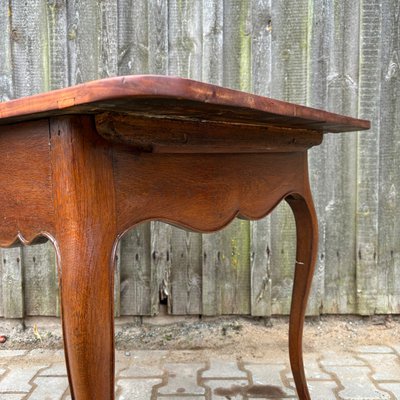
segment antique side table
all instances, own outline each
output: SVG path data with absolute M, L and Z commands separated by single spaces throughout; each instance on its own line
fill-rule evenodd
M 156 76 L 130 76 L 106 79 L 0 104 L 0 175 L 2 186 L 0 193 L 0 247 L 35 243 L 45 237 L 51 240 L 56 248 L 60 281 L 63 332 L 67 367 L 72 398 L 78 400 L 110 400 L 114 398 L 113 274 L 115 249 L 119 236 L 142 221 L 159 220 L 199 232 L 212 232 L 223 228 L 236 216 L 254 220 L 264 217 L 284 198 L 294 212 L 297 234 L 297 251 L 289 332 L 289 349 L 291 366 L 300 399 L 310 399 L 305 378 L 302 357 L 302 334 L 304 317 L 317 252 L 317 222 L 309 186 L 307 159 L 307 149 L 321 143 L 324 133 L 369 129 L 369 122 L 180 78 Z

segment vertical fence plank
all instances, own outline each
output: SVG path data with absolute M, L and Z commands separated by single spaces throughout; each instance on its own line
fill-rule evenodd
M 20 248 L 12 248 L 2 252 L 2 294 L 3 314 L 5 318 L 21 318 L 25 317 L 24 308 L 23 281 L 21 259 L 21 253 Z
M 325 190 L 320 190 L 325 186 L 329 176 L 327 173 L 325 164 L 329 149 L 325 139 L 322 144 L 316 148 L 312 148 L 309 152 L 309 166 L 310 182 L 312 190 L 314 202 L 318 218 L 319 231 L 318 254 L 309 303 L 307 309 L 307 314 L 314 314 L 324 313 L 325 277 L 326 262 L 325 249 L 325 243 L 326 231 L 329 227 L 325 212 L 327 201 Z M 330 44 L 326 21 L 329 21 L 329 8 L 327 5 L 328 0 L 321 1 L 317 0 L 310 1 L 309 31 L 308 36 L 309 37 L 308 62 L 309 68 L 308 75 L 307 104 L 312 107 L 326 109 L 327 107 L 327 75 L 329 56 L 328 51 Z
M 98 4 L 90 0 L 72 0 L 67 2 L 68 8 L 68 37 L 69 69 L 69 82 L 72 85 L 99 78 L 100 50 L 100 37 L 99 33 L 100 15 Z
M 24 295 L 24 307 L 25 315 L 34 316 L 53 316 L 58 314 L 58 297 L 57 274 L 54 250 L 47 244 L 43 246 L 31 246 L 24 248 L 22 262 L 23 269 Z
M 307 50 L 308 40 L 307 36 L 308 20 L 308 0 L 295 1 L 286 1 L 272 2 L 272 59 L 273 67 L 272 71 L 273 79 L 271 85 L 271 93 L 273 97 L 305 105 L 307 97 Z M 272 313 L 277 314 L 287 314 L 290 309 L 291 295 L 294 271 L 295 251 L 296 236 L 293 216 L 288 206 L 283 203 L 271 214 L 271 241 Z
M 202 69 L 202 77 L 205 82 L 222 85 L 223 73 L 223 1 L 205 0 L 203 7 L 203 46 Z M 214 250 L 220 248 L 221 236 L 213 234 L 206 234 L 202 236 L 202 315 L 217 315 L 222 313 L 221 303 L 220 280 L 221 268 L 219 267 L 220 253 Z
M 380 154 L 379 169 L 380 186 L 379 195 L 379 239 L 378 268 L 369 272 L 377 288 L 375 309 L 365 311 L 380 313 L 400 313 L 400 254 L 399 250 L 400 224 L 399 217 L 400 202 L 399 198 L 400 186 L 400 171 L 398 165 L 400 150 L 400 31 L 399 27 L 400 21 L 400 2 L 396 0 L 381 1 L 381 13 L 383 17 L 382 28 L 380 35 L 382 39 L 382 47 L 380 67 L 381 75 L 381 87 L 379 125 L 380 130 L 379 143 Z
M 22 5 L 17 2 L 11 2 L 12 8 L 13 39 L 12 52 L 13 62 L 19 67 L 14 69 L 14 84 L 16 97 L 25 96 L 49 90 L 51 80 L 49 42 L 49 25 L 47 7 L 45 2 L 40 0 L 30 0 Z M 12 250 L 19 253 L 10 258 L 10 262 L 16 262 L 15 269 L 22 268 L 20 276 L 23 281 L 22 286 L 24 290 L 24 312 L 28 315 L 56 315 L 58 311 L 58 293 L 54 251 L 50 242 L 43 245 Z
M 202 80 L 209 83 L 216 84 L 222 84 L 223 68 L 222 56 L 223 42 L 223 1 L 207 0 L 203 0 L 202 23 L 202 32 L 203 36 L 202 41 Z
M 142 74 L 147 73 L 149 69 L 148 60 L 149 56 L 148 41 L 148 0 L 118 0 L 118 75 Z
M 150 233 L 149 224 L 145 224 L 125 234 L 121 240 L 121 251 L 119 257 L 120 270 L 121 278 L 120 276 L 121 315 L 150 315 L 152 312 L 150 306 L 150 296 L 151 292 L 150 285 L 151 276 L 150 263 Z
M 120 242 L 119 251 L 120 279 L 121 315 L 151 315 L 151 270 L 150 253 L 151 243 L 149 223 L 144 223 L 132 229 L 124 235 Z M 118 5 L 118 24 L 119 28 L 118 49 L 118 74 L 123 75 L 148 73 L 149 67 L 148 32 L 148 1 L 119 0 Z
M 251 298 L 251 314 L 254 316 L 267 316 L 271 315 L 271 274 L 270 251 L 271 247 L 270 222 L 269 216 L 259 221 L 254 221 L 250 223 L 251 284 L 250 294 Z M 260 0 L 252 2 L 251 17 L 251 46 L 252 56 L 251 60 L 252 84 L 252 91 L 257 94 L 267 96 L 270 94 L 271 76 L 271 33 L 272 29 L 271 8 L 271 0 Z
M 375 309 L 378 288 L 376 280 L 377 276 L 376 272 L 378 249 L 378 231 L 379 183 L 379 160 L 380 154 L 379 138 L 380 134 L 379 117 L 379 103 L 381 84 L 380 85 L 381 37 L 382 22 L 380 0 L 361 0 L 360 31 L 360 75 L 359 79 L 360 91 L 359 113 L 361 118 L 372 118 L 374 122 L 370 131 L 360 133 L 358 139 L 357 192 L 357 275 L 357 313 L 367 315 Z
M 248 221 L 240 221 L 236 220 L 221 232 L 205 236 L 203 243 L 203 255 L 204 259 L 203 268 L 203 311 L 207 314 L 219 313 L 226 314 L 248 314 L 250 310 L 250 245 L 250 233 Z M 251 11 L 249 1 L 236 1 L 224 2 L 223 17 L 223 84 L 228 87 L 245 90 L 250 90 L 251 42 L 250 21 Z M 220 304 L 209 304 L 212 300 L 220 301 Z M 206 297 L 213 293 L 214 295 Z
M 197 233 L 192 233 L 173 227 L 171 227 L 171 272 L 168 284 L 170 288 L 168 297 L 169 309 L 172 314 L 201 314 L 201 272 L 202 268 L 201 247 L 201 235 Z M 201 80 L 202 66 L 202 13 L 201 2 L 197 0 L 170 0 L 168 14 L 169 22 L 169 66 L 168 71 L 169 75 L 185 77 Z
M 54 90 L 68 86 L 68 51 L 67 28 L 67 8 L 65 2 L 53 1 L 48 1 L 47 6 L 48 34 L 47 40 L 48 46 L 49 68 L 49 89 Z
M 151 302 L 150 306 L 152 315 L 158 314 L 160 301 L 167 302 L 170 294 L 169 281 L 171 266 L 171 261 L 170 257 L 171 251 L 170 246 L 171 226 L 160 222 L 151 222 L 151 231 Z M 168 3 L 162 0 L 152 0 L 148 2 L 148 23 L 149 73 L 166 75 L 168 70 Z
M 0 1 L 0 29 L 2 33 L 0 40 L 0 55 L 1 53 L 0 62 L 0 101 L 6 101 L 11 99 L 14 97 L 13 82 L 13 75 L 12 54 L 11 47 L 12 37 L 11 14 L 11 6 L 8 1 Z
M 347 312 L 351 313 L 356 311 L 355 281 L 356 277 L 355 224 L 356 202 L 356 133 L 351 133 L 344 135 L 327 135 L 326 142 L 329 150 L 326 154 L 326 176 L 330 178 L 326 180 L 325 190 L 327 201 L 325 212 L 326 222 L 325 243 L 325 289 L 326 299 L 324 303 L 324 311 L 328 313 L 340 313 Z M 358 94 L 359 12 L 359 2 L 354 2 L 327 2 L 328 12 L 327 33 L 329 38 L 328 87 L 327 85 L 328 100 L 327 107 L 330 111 L 352 115 L 357 115 Z
M 11 21 L 11 9 L 8 1 L 2 1 L 0 4 L 0 21 L 0 29 L 3 34 L 0 39 L 0 101 L 6 101 L 11 99 L 14 97 L 13 88 L 13 82 L 11 44 L 11 34 L 12 30 Z M 0 317 L 5 315 L 4 314 L 5 305 L 3 299 L 5 296 L 4 291 L 9 290 L 6 288 L 5 271 L 3 268 L 3 254 L 4 250 L 0 251 L 0 256 L 2 257 L 0 265 Z

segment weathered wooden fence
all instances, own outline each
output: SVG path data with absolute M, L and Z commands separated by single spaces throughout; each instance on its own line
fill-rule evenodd
M 0 0 L 0 100 L 6 100 L 102 77 L 130 74 L 166 74 L 187 77 L 372 120 L 371 132 L 328 136 L 322 147 L 312 152 L 310 169 L 320 224 L 319 256 L 308 314 L 331 313 L 400 313 L 400 19 L 400 0 L 39 0 Z M 241 314 L 264 315 L 288 313 L 293 275 L 295 233 L 293 219 L 286 205 L 281 205 L 270 217 L 258 222 L 236 221 L 222 232 L 210 235 L 188 233 L 158 222 L 143 225 L 127 234 L 121 241 L 116 273 L 116 307 L 118 315 L 152 315 L 157 313 L 160 299 L 166 300 L 172 314 Z M 54 251 L 50 244 L 2 251 L 0 267 L 0 316 L 15 318 L 31 315 L 58 315 L 58 293 Z

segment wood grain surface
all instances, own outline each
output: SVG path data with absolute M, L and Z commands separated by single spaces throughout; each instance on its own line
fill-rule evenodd
M 254 123 L 316 130 L 323 132 L 342 132 L 369 129 L 370 121 L 357 119 L 251 94 L 244 94 L 237 91 L 183 78 L 161 76 L 143 75 L 110 78 L 86 83 L 72 87 L 20 99 L 13 100 L 0 104 L 0 125 L 8 123 L 28 119 L 72 113 L 97 113 L 104 111 L 118 110 L 119 112 L 160 118 L 185 119 L 231 122 L 246 124 Z

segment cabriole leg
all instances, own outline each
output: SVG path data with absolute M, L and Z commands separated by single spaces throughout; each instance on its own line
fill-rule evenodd
M 113 273 L 111 265 L 113 243 L 109 238 L 90 232 L 81 232 L 76 233 L 70 240 L 63 240 L 59 250 L 62 271 L 61 276 L 61 295 L 64 344 L 71 393 L 73 400 L 110 400 L 114 398 L 114 346 L 113 323 Z
M 50 121 L 52 165 L 56 219 L 56 232 L 55 237 L 59 262 L 61 294 L 61 310 L 64 338 L 64 345 L 71 393 L 74 400 L 114 400 L 114 341 L 113 318 L 113 261 L 114 243 L 116 239 L 115 205 L 111 154 L 107 142 L 97 135 L 91 116 L 65 116 Z
M 298 395 L 301 400 L 307 400 L 311 399 L 307 386 L 303 363 L 302 346 L 303 327 L 307 303 L 312 281 L 317 253 L 318 235 L 318 231 L 317 220 L 312 200 L 311 193 L 304 197 L 298 195 L 294 196 L 289 196 L 285 199 L 289 204 L 294 214 L 296 225 L 297 241 L 296 260 L 289 328 L 289 352 L 292 371 Z

